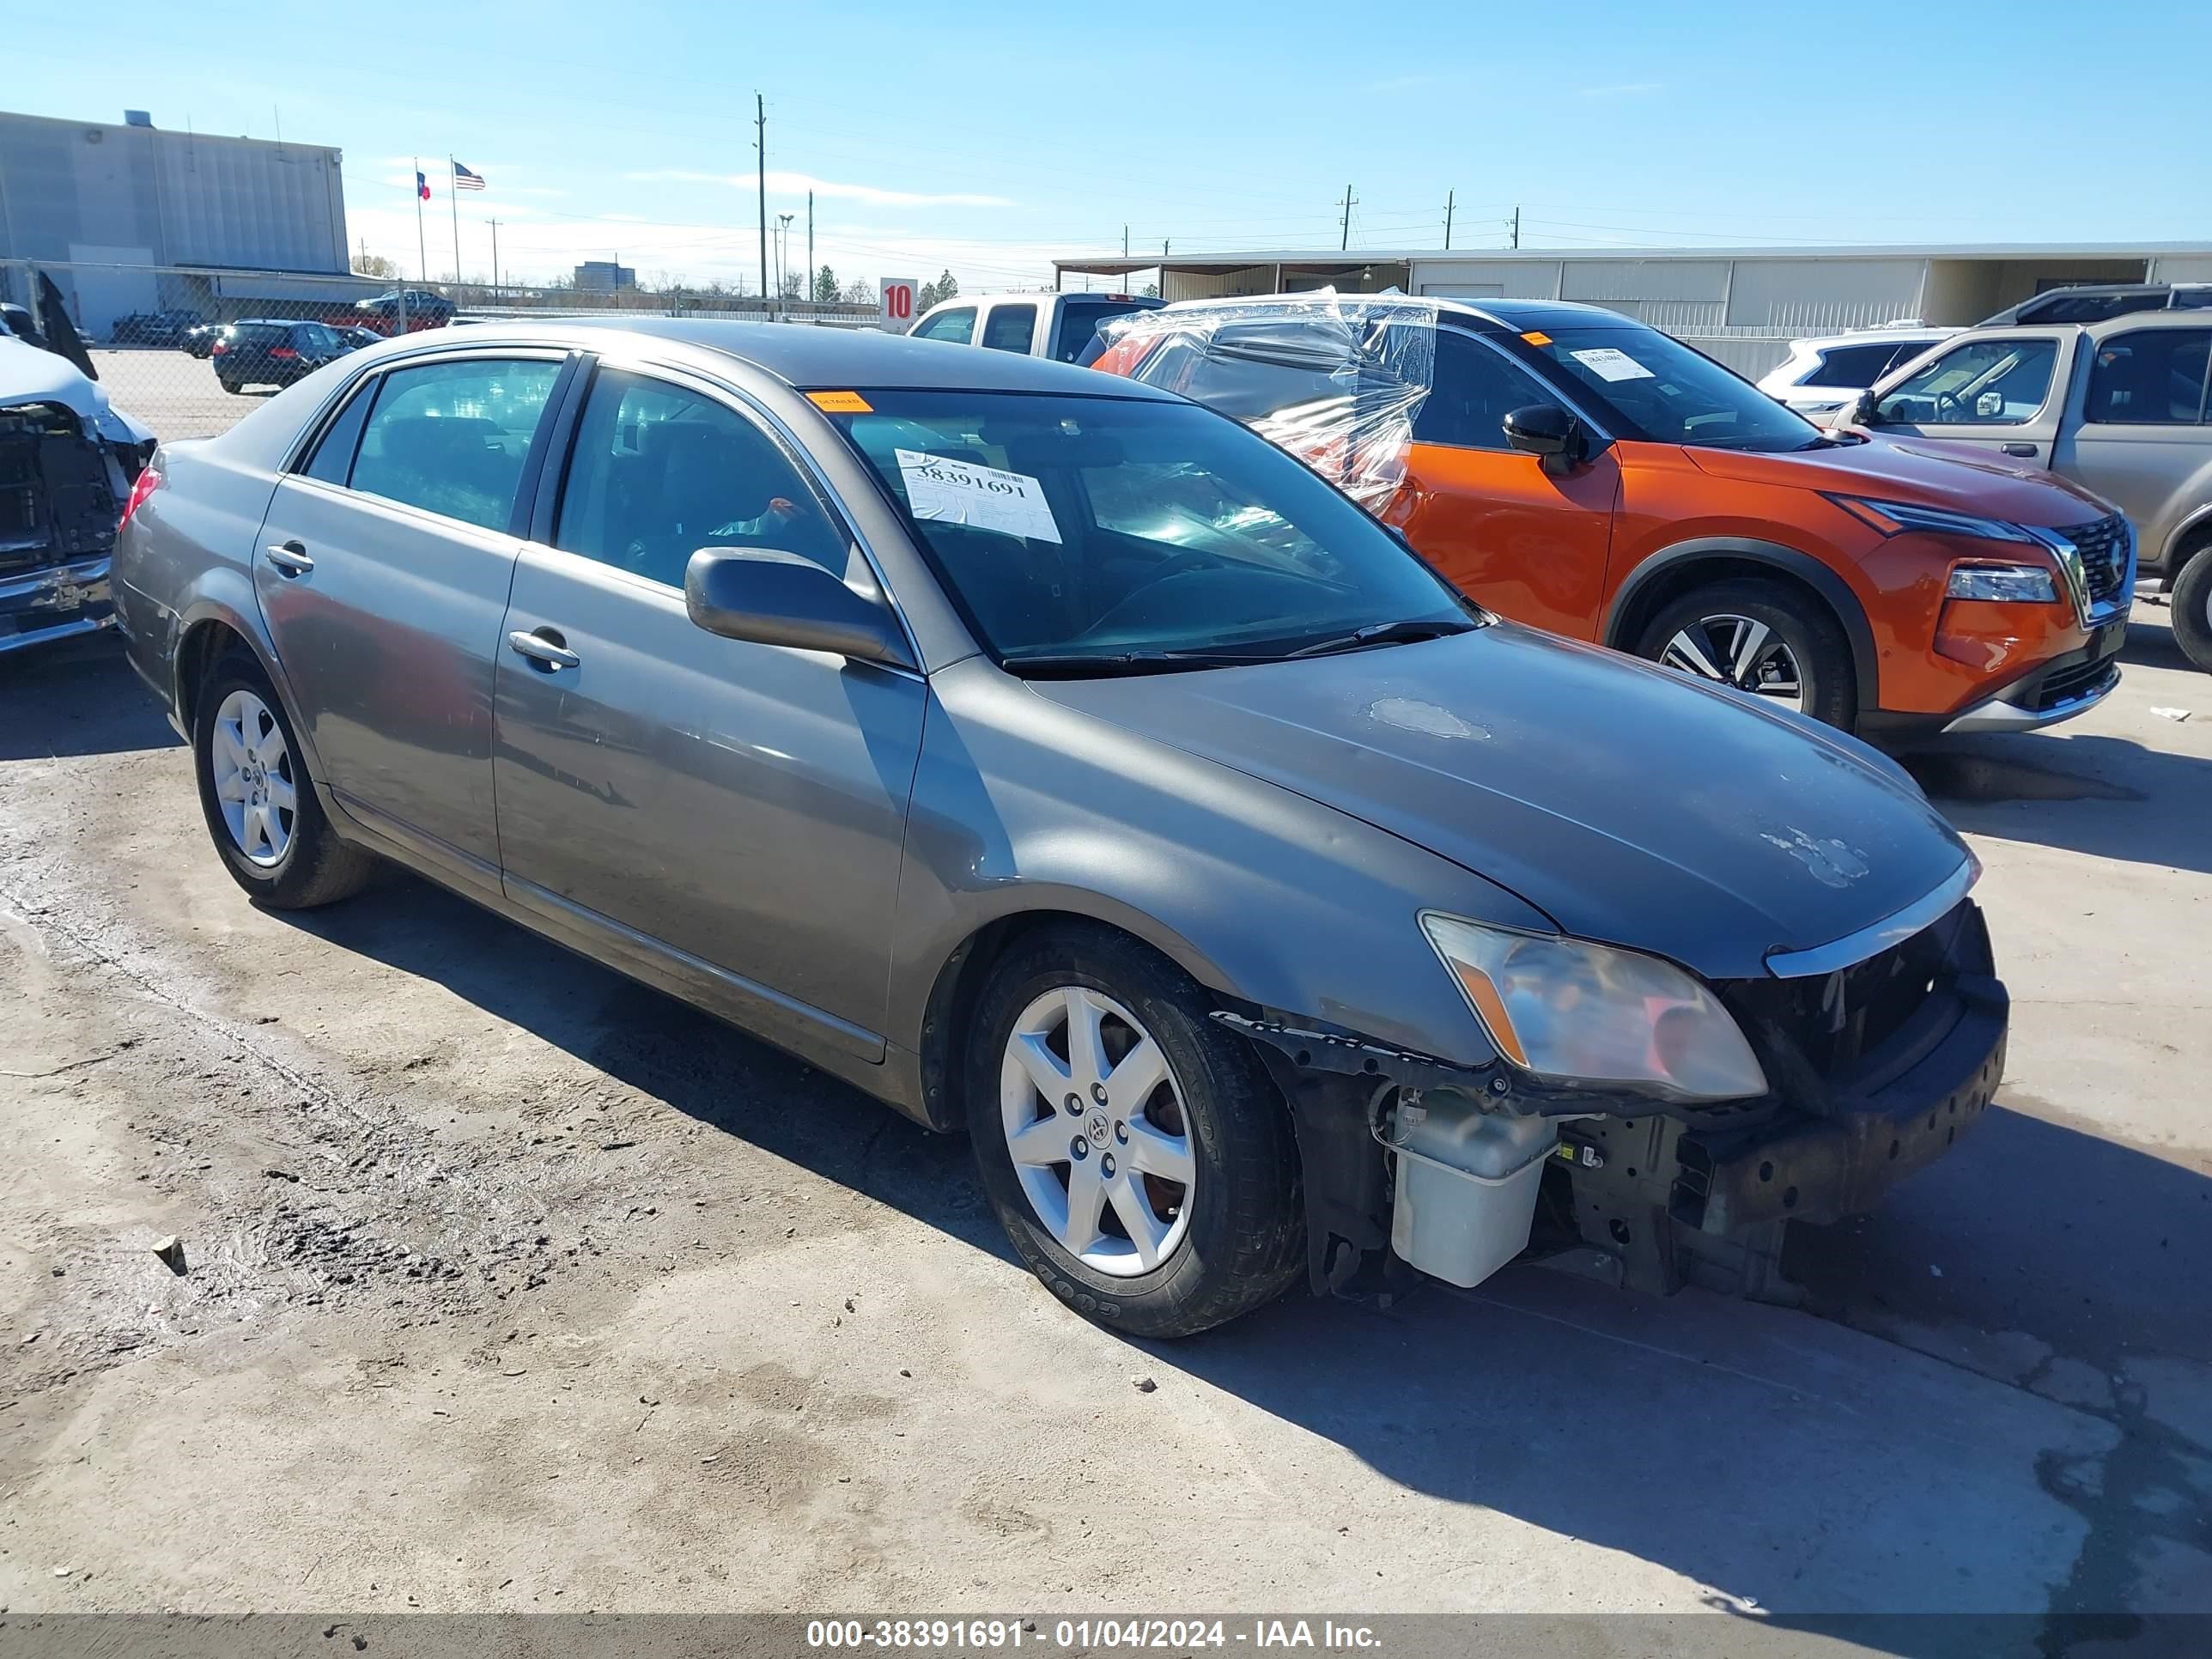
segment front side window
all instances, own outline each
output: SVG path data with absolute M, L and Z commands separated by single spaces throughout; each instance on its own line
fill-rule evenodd
M 954 343 L 967 344 L 972 342 L 975 313 L 973 307 L 964 307 L 941 313 L 927 319 L 914 330 L 914 337 L 939 340 Z
M 351 488 L 489 530 L 507 527 L 530 445 L 561 366 L 556 362 L 472 359 L 428 364 L 390 372 L 366 424 L 351 474 Z
M 1927 363 L 1884 393 L 1874 410 L 1876 423 L 1912 424 L 2019 425 L 2033 418 L 2046 402 L 2057 356 L 2057 342 L 2048 338 L 1998 338 L 1968 341 Z
M 904 515 L 940 580 L 990 649 L 1016 672 L 1055 672 L 1074 661 L 1103 672 L 1218 665 L 1162 654 L 1218 653 L 1266 659 L 1318 643 L 1331 649 L 1356 629 L 1399 622 L 1452 633 L 1472 626 L 1480 616 L 1351 502 L 1269 442 L 1206 410 L 1173 403 L 1023 393 L 866 390 L 871 413 L 832 416 Z
M 986 323 L 982 343 L 984 348 L 1024 354 L 1030 353 L 1035 330 L 1036 307 L 1033 304 L 999 305 L 992 308 Z
M 1896 349 L 1889 343 L 1831 347 L 1821 355 L 1821 362 L 1801 382 L 1807 386 L 1862 389 L 1870 386 L 1892 362 Z
M 2207 419 L 2207 359 L 2212 356 L 2212 330 L 2154 329 L 2112 336 L 2097 347 L 2088 388 L 2085 418 L 2094 423 L 2195 424 Z
M 554 538 L 554 545 L 680 590 L 691 554 L 704 547 L 750 547 L 797 553 L 844 574 L 848 539 L 780 447 L 760 428 L 721 403 L 683 387 L 634 374 L 603 369 L 595 377 L 578 426 Z
M 1571 386 L 1577 403 L 1589 406 L 1617 436 L 1657 443 L 1765 452 L 1810 449 L 1825 441 L 1819 429 L 1731 372 L 1670 337 L 1644 326 L 1599 324 L 1549 326 L 1505 338 Z
M 1415 441 L 1494 451 L 1509 450 L 1502 425 L 1508 412 L 1532 404 L 1557 403 L 1557 396 L 1494 349 L 1446 328 L 1437 331 L 1433 385 L 1415 416 L 1413 432 Z

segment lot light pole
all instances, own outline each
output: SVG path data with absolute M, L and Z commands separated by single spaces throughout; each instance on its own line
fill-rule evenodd
M 757 90 L 757 149 L 758 163 L 758 198 L 760 274 L 764 304 L 773 307 L 772 296 L 769 293 L 767 234 L 767 218 L 765 210 L 765 131 L 764 100 Z

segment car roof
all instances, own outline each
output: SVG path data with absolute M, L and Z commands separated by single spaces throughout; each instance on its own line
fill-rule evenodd
M 1934 325 L 1896 325 L 1869 327 L 1826 335 L 1792 339 L 1792 349 L 1823 349 L 1838 346 L 1889 343 L 1917 339 L 1937 340 L 1961 331 L 1958 326 Z
M 690 318 L 632 317 L 515 325 L 486 322 L 468 330 L 470 349 L 501 343 L 558 343 L 590 350 L 609 333 L 651 337 L 732 359 L 801 390 L 852 387 L 1036 392 L 1180 402 L 1174 394 L 1046 358 L 882 333 L 872 328 L 847 328 Z M 405 337 L 417 345 L 435 344 L 445 330 Z
M 2194 329 L 2201 331 L 2212 327 L 2212 308 L 2197 307 L 2124 313 L 2112 317 L 2080 325 L 2085 336 L 2099 340 L 2118 333 L 2136 331 L 2145 328 L 2160 329 Z

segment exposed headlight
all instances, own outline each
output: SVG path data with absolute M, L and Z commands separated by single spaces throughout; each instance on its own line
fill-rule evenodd
M 1762 1069 L 1735 1020 L 1704 986 L 1685 972 L 1657 958 L 1584 941 L 1495 928 L 1431 912 L 1421 925 L 1498 1052 L 1516 1066 L 1551 1081 L 1577 1085 L 1637 1084 L 1685 1099 L 1730 1099 L 1764 1094 L 1769 1086 Z
M 2009 542 L 2043 544 L 2043 538 L 2027 526 L 1938 507 L 1833 494 L 1826 497 L 1887 537 L 1915 530 Z
M 2027 602 L 2051 602 L 2057 597 L 2052 572 L 2045 568 L 2026 565 L 1956 566 L 1950 574 L 1946 597 L 1957 599 Z

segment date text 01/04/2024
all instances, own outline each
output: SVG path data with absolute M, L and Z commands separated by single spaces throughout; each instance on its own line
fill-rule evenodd
M 1079 1650 L 1226 1648 L 1233 1644 L 1261 1649 L 1370 1650 L 1379 1645 L 1379 1636 L 1370 1626 L 1297 1619 L 1254 1619 L 1246 1629 L 1231 1626 L 1225 1620 L 1156 1618 L 1087 1619 L 1054 1620 L 1048 1633 L 1035 1619 L 826 1620 L 808 1621 L 806 1644 L 817 1650 L 988 1650 L 1042 1647 Z

